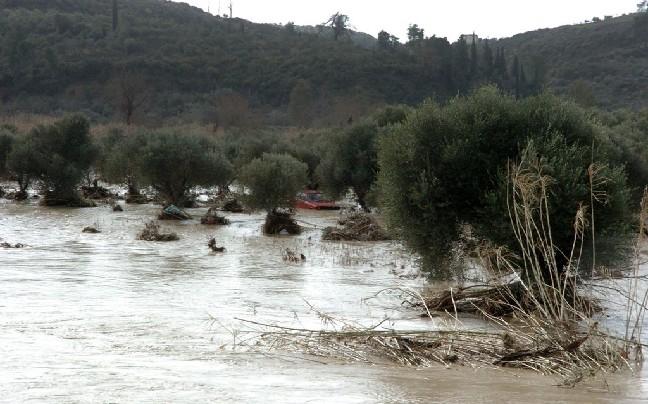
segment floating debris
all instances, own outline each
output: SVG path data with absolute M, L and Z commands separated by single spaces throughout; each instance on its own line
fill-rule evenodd
M 236 199 L 228 199 L 223 205 L 222 210 L 227 212 L 236 213 L 241 213 L 245 210 L 244 209 L 243 205 Z
M 211 238 L 208 243 L 208 247 L 214 252 L 218 253 L 222 253 L 225 252 L 225 247 L 218 247 L 216 244 L 216 240 L 215 238 Z
M 26 247 L 26 245 L 19 243 L 13 245 L 7 242 L 2 242 L 4 243 L 0 243 L 0 248 L 11 249 L 20 249 Z
M 201 224 L 206 225 L 229 225 L 230 221 L 224 217 L 219 215 L 217 210 L 214 208 L 209 208 L 206 214 L 201 219 Z
M 85 227 L 82 231 L 82 233 L 93 234 L 97 234 L 102 232 L 95 227 L 93 226 L 87 226 L 89 227 Z
M 140 233 L 137 237 L 138 240 L 164 242 L 175 241 L 179 240 L 178 234 L 174 233 L 162 233 L 158 224 L 152 221 L 145 225 L 145 227 Z
M 174 205 L 167 205 L 162 211 L 158 217 L 159 220 L 189 220 L 193 217 L 187 213 Z
M 306 256 L 303 254 L 298 254 L 294 251 L 289 249 L 285 249 L 285 250 L 282 257 L 284 261 L 294 263 L 306 261 Z

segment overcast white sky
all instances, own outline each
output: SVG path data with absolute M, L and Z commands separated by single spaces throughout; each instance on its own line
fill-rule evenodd
M 375 35 L 383 29 L 404 40 L 408 24 L 416 23 L 425 28 L 426 36 L 436 35 L 454 40 L 461 34 L 474 32 L 483 37 L 505 37 L 532 30 L 582 22 L 595 16 L 618 15 L 635 11 L 638 0 L 391 0 L 233 0 L 234 15 L 254 22 L 281 23 L 292 21 L 299 25 L 315 25 L 321 23 L 338 10 L 350 16 L 352 25 L 358 30 Z M 208 4 L 213 14 L 218 12 L 219 0 L 182 0 L 207 11 Z M 226 12 L 230 0 L 220 0 L 222 13 Z

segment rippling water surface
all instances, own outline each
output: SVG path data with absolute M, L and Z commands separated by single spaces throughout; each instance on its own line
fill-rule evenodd
M 606 391 L 599 382 L 569 390 L 552 387 L 553 380 L 522 372 L 441 368 L 417 369 L 388 365 L 380 366 L 332 361 L 323 364 L 279 352 L 272 356 L 236 351 L 222 345 L 233 341 L 229 329 L 236 326 L 236 318 L 318 329 L 322 323 L 308 305 L 326 313 L 370 326 L 390 317 L 389 326 L 401 329 L 438 326 L 386 297 L 365 303 L 364 299 L 389 286 L 420 287 L 425 283 L 416 273 L 414 262 L 398 243 L 321 243 L 319 227 L 335 223 L 337 213 L 300 212 L 299 218 L 306 222 L 307 230 L 298 237 L 261 237 L 262 215 L 231 214 L 231 227 L 201 227 L 195 220 L 181 223 L 164 222 L 162 226 L 179 234 L 182 240 L 170 244 L 135 241 L 136 232 L 159 211 L 156 206 L 125 206 L 125 212 L 115 213 L 105 206 L 91 209 L 52 209 L 0 201 L 0 238 L 7 242 L 28 244 L 26 249 L 0 249 L 0 402 L 245 402 L 324 402 L 347 403 L 382 402 L 638 402 L 648 398 L 648 381 L 640 375 L 613 376 Z M 306 263 L 286 264 L 281 255 L 287 247 L 307 256 Z M 213 235 L 228 250 L 223 254 L 209 253 L 205 243 Z M 100 228 L 102 234 L 81 234 L 82 228 L 91 224 Z M 199 218 L 205 209 L 191 211 Z

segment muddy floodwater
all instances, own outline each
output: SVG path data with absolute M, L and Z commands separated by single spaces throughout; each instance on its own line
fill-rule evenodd
M 0 249 L 0 402 L 122 403 L 158 402 L 361 403 L 486 403 L 491 402 L 532 403 L 556 402 L 611 403 L 648 401 L 648 375 L 628 373 L 608 376 L 607 384 L 595 380 L 572 389 L 555 387 L 555 380 L 522 371 L 439 367 L 419 369 L 389 364 L 374 365 L 304 357 L 288 352 L 258 353 L 231 349 L 238 318 L 318 329 L 322 322 L 308 305 L 328 314 L 370 326 L 390 317 L 385 327 L 401 329 L 435 328 L 441 325 L 399 305 L 395 297 L 363 301 L 382 289 L 395 286 L 421 288 L 426 282 L 417 273 L 414 261 L 398 243 L 385 242 L 368 244 L 320 242 L 320 227 L 334 223 L 338 213 L 300 212 L 299 217 L 308 228 L 298 237 L 261 237 L 262 215 L 230 214 L 231 227 L 202 227 L 197 220 L 178 223 L 163 222 L 163 227 L 178 233 L 182 240 L 170 243 L 135 242 L 136 233 L 159 211 L 154 205 L 126 206 L 124 212 L 115 213 L 107 206 L 89 209 L 53 209 L 40 207 L 35 203 L 19 204 L 0 200 L 0 238 L 7 242 L 27 244 L 25 249 Z M 285 263 L 281 256 L 286 247 L 306 255 L 306 261 L 298 264 Z M 227 251 L 222 254 L 209 253 L 206 244 L 212 235 Z M 91 224 L 101 229 L 101 234 L 81 234 L 81 230 Z M 205 209 L 190 210 L 198 219 Z M 474 319 L 463 326 L 481 326 Z

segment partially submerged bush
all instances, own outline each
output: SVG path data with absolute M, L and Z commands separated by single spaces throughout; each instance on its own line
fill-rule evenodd
M 146 224 L 144 229 L 138 234 L 137 238 L 138 240 L 149 241 L 164 242 L 175 241 L 179 240 L 178 234 L 174 233 L 162 233 L 159 225 L 152 221 Z
M 253 209 L 263 209 L 268 213 L 264 227 L 264 234 L 277 234 L 285 229 L 292 235 L 299 226 L 293 221 L 290 214 L 286 209 L 292 209 L 296 195 L 308 183 L 307 172 L 307 166 L 293 157 L 283 154 L 265 154 L 260 158 L 256 159 L 243 168 L 239 177 L 241 184 L 248 188 L 249 193 L 246 197 L 246 204 Z M 287 219 L 292 222 L 289 226 L 285 223 Z
M 273 210 L 267 214 L 263 227 L 263 234 L 281 234 L 296 235 L 301 233 L 302 229 L 296 222 L 291 211 Z
M 201 219 L 201 224 L 206 225 L 229 225 L 230 223 L 228 219 L 218 214 L 218 211 L 214 208 L 209 208 L 206 214 Z

